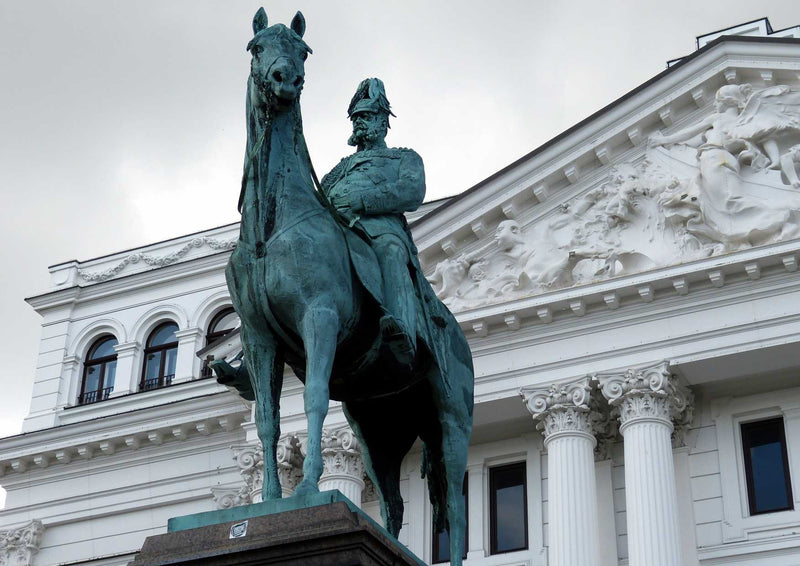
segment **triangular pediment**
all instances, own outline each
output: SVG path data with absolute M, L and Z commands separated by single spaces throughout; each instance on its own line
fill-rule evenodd
M 455 312 L 606 282 L 620 277 L 663 270 L 693 262 L 714 261 L 749 250 L 768 249 L 800 238 L 800 39 L 721 37 L 503 170 L 411 224 L 423 266 L 439 297 Z

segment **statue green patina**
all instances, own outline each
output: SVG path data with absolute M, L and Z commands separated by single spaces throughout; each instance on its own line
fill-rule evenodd
M 237 387 L 243 397 L 254 400 L 257 430 L 264 449 L 264 500 L 282 497 L 275 452 L 280 433 L 279 408 L 284 362 L 305 383 L 304 402 L 309 426 L 303 479 L 295 494 L 315 493 L 322 470 L 321 434 L 330 399 L 341 400 L 346 418 L 363 446 L 364 464 L 381 497 L 381 511 L 387 530 L 396 537 L 402 524 L 403 504 L 399 486 L 401 461 L 419 436 L 423 446 L 422 474 L 427 476 L 436 526 L 450 531 L 452 564 L 461 564 L 465 522 L 462 491 L 473 410 L 473 369 L 468 343 L 451 313 L 439 302 L 422 273 L 403 213 L 417 208 L 425 195 L 423 160 L 412 150 L 387 148 L 384 141 L 391 112 L 381 80 L 363 80 L 349 107 L 356 153 L 342 160 L 323 180 L 321 192 L 314 189 L 314 175 L 302 131 L 299 97 L 304 81 L 304 61 L 311 50 L 302 39 L 306 23 L 299 11 L 289 26 L 269 25 L 262 7 L 253 20 L 254 37 L 247 46 L 252 56 L 247 92 L 247 150 L 239 206 L 242 217 L 239 240 L 226 269 L 229 291 L 240 319 L 244 363 L 237 371 L 222 360 L 212 364 L 220 382 Z
M 323 179 L 321 188 L 335 208 L 366 234 L 367 240 L 377 256 L 382 277 L 384 306 L 388 313 L 381 318 L 380 324 L 384 340 L 399 360 L 409 364 L 413 360 L 416 346 L 416 304 L 418 295 L 409 272 L 409 264 L 418 271 L 415 247 L 403 213 L 416 210 L 423 202 L 425 191 L 424 167 L 421 158 L 413 150 L 402 148 L 388 148 L 385 142 L 391 111 L 382 80 L 371 78 L 361 82 L 348 108 L 348 113 L 353 125 L 353 133 L 347 143 L 357 147 L 356 153 L 345 158 Z

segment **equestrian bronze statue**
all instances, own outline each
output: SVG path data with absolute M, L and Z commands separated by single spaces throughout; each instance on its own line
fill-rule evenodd
M 382 516 L 387 530 L 396 537 L 402 525 L 403 503 L 399 487 L 401 461 L 419 437 L 423 445 L 422 475 L 426 475 L 437 528 L 449 528 L 452 564 L 461 564 L 466 514 L 462 492 L 473 413 L 473 366 L 468 344 L 454 317 L 436 297 L 423 274 L 403 213 L 418 208 L 426 192 L 422 159 L 413 150 L 387 147 L 384 141 L 391 112 L 382 81 L 370 78 L 360 84 L 349 108 L 356 152 L 342 160 L 317 187 L 303 133 L 299 99 L 304 82 L 304 63 L 311 50 L 304 40 L 305 20 L 298 11 L 288 28 L 281 24 L 269 25 L 263 8 L 256 13 L 253 23 L 254 36 L 247 47 L 252 57 L 246 104 L 247 146 L 239 207 L 241 214 L 240 238 L 225 271 L 233 304 L 241 320 L 243 366 L 236 371 L 223 360 L 212 363 L 220 381 L 236 387 L 243 397 L 254 400 L 256 425 L 264 452 L 263 500 L 282 497 L 275 455 L 280 432 L 279 410 L 284 364 L 288 364 L 305 385 L 304 401 L 308 424 L 307 450 L 297 494 L 315 492 L 323 469 L 320 445 L 323 423 L 331 399 L 341 401 L 347 420 L 362 444 L 365 468 L 380 495 Z

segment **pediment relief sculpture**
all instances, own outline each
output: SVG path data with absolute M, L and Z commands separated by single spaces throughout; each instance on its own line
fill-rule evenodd
M 614 165 L 606 182 L 563 204 L 529 227 L 506 219 L 497 226 L 493 240 L 473 252 L 446 259 L 436 265 L 430 279 L 440 299 L 453 310 L 461 310 L 648 270 L 795 238 L 800 234 L 800 181 L 797 170 L 800 159 L 800 92 L 784 85 L 755 89 L 748 84 L 726 85 L 717 90 L 713 112 L 702 120 L 667 135 L 657 133 L 651 136 L 644 155 L 629 163 Z

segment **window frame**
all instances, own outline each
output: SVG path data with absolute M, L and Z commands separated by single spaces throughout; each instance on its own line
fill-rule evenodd
M 95 339 L 91 344 L 87 352 L 87 359 L 84 361 L 81 382 L 80 391 L 77 398 L 77 404 L 81 406 L 88 405 L 107 400 L 113 390 L 114 386 L 108 387 L 103 387 L 105 383 L 106 364 L 112 361 L 116 362 L 118 357 L 116 350 L 113 354 L 97 358 L 91 359 L 91 353 L 98 349 L 98 347 L 107 341 L 112 340 L 116 342 L 112 348 L 120 343 L 113 334 L 105 334 Z M 100 367 L 100 376 L 97 389 L 91 392 L 97 394 L 93 400 L 86 401 L 85 396 L 87 395 L 86 388 L 89 367 Z
M 180 328 L 178 324 L 172 320 L 168 320 L 161 323 L 154 327 L 148 335 L 146 342 L 146 346 L 143 352 L 143 359 L 139 389 L 140 392 L 150 391 L 163 388 L 171 385 L 175 374 L 165 375 L 166 352 L 175 348 L 177 358 L 178 342 L 177 337 L 175 341 L 156 346 L 150 346 L 148 345 L 156 334 L 163 328 L 167 326 L 174 325 L 176 328 L 175 332 L 179 332 Z M 146 379 L 146 374 L 148 366 L 148 354 L 161 353 L 159 365 L 159 372 L 157 378 Z M 147 382 L 156 381 L 156 385 L 151 387 L 147 387 Z
M 796 499 L 800 477 L 800 450 L 792 449 L 792 444 L 800 442 L 800 388 L 789 388 L 740 397 L 722 397 L 712 400 L 710 407 L 716 433 L 722 508 L 722 543 L 767 540 L 772 536 L 778 536 L 788 528 L 795 529 L 800 526 L 800 511 L 795 503 L 795 509 L 750 515 L 749 510 L 740 423 L 783 417 L 792 492 Z
M 526 460 L 519 461 L 507 464 L 488 467 L 489 522 L 489 555 L 500 555 L 515 552 L 530 550 L 529 531 L 528 486 L 528 477 L 527 464 Z M 497 526 L 498 520 L 496 512 L 497 496 L 497 490 L 495 487 L 496 478 L 495 473 L 501 470 L 508 470 L 514 468 L 521 469 L 522 473 L 524 528 L 524 546 L 516 548 L 499 551 L 497 548 L 498 544 L 497 535 Z
M 781 416 L 768 418 L 744 421 L 739 422 L 739 435 L 740 435 L 749 513 L 752 516 L 775 513 L 794 510 L 794 503 L 787 445 L 785 419 Z M 750 444 L 746 439 L 745 428 L 755 428 L 773 422 L 780 422 L 780 435 L 781 451 L 788 506 L 786 507 L 759 511 L 756 507 L 756 498 L 750 448 Z

